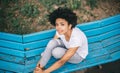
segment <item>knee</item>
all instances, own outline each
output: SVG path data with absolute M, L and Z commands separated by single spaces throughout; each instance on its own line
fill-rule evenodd
M 62 47 L 58 47 L 54 49 L 53 49 L 52 53 L 53 57 L 55 57 L 57 59 L 61 58 L 65 53 L 65 49 L 61 48 Z
M 51 39 L 53 40 L 50 40 L 48 44 L 53 45 L 57 44 L 57 41 L 55 39 Z

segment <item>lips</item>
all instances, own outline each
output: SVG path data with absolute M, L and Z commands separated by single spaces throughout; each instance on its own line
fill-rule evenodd
M 59 34 L 63 32 L 63 30 L 59 30 L 58 32 Z

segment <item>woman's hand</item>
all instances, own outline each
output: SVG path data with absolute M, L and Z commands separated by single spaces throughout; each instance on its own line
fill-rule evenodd
M 34 71 L 34 73 L 43 73 L 42 67 L 41 69 L 40 66 L 37 66 Z
M 38 68 L 34 70 L 34 73 L 43 73 L 43 70 L 39 68 L 38 70 Z
M 51 73 L 49 72 L 48 72 L 45 70 L 44 69 L 43 73 Z

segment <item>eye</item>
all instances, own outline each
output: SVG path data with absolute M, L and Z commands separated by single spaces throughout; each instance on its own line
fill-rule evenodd
M 62 26 L 64 26 L 63 22 L 61 25 Z
M 58 26 L 57 22 L 55 25 Z

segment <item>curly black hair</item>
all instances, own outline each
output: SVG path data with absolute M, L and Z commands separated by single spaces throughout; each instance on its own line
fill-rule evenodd
M 51 13 L 50 13 L 49 17 L 48 21 L 49 20 L 51 24 L 55 26 L 56 25 L 55 22 L 57 18 L 60 18 L 65 19 L 68 23 L 69 24 L 73 25 L 72 26 L 72 28 L 76 26 L 77 24 L 77 17 L 75 13 L 71 10 L 65 7 L 63 8 L 59 7 L 59 8 L 55 10 Z

